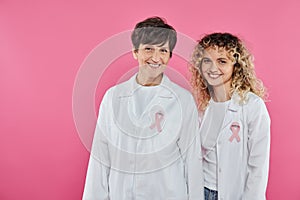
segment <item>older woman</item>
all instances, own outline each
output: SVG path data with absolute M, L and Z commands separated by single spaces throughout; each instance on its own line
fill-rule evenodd
M 164 73 L 171 56 L 177 40 L 176 30 L 159 17 L 152 17 L 137 24 L 132 34 L 133 55 L 139 64 L 139 69 L 137 74 L 127 81 L 109 89 L 102 100 L 89 163 L 83 199 L 101 200 L 108 199 L 113 200 L 152 199 L 181 199 L 195 199 L 200 200 L 204 198 L 203 186 L 201 148 L 198 136 L 198 116 L 196 107 L 191 94 L 171 81 Z

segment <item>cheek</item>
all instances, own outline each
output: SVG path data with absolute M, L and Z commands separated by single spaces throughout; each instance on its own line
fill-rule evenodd
M 222 68 L 220 68 L 220 71 L 228 76 L 232 76 L 234 70 L 233 66 L 226 66 Z
M 228 72 L 228 75 L 231 76 L 233 75 L 234 70 L 233 66 Z
M 163 64 L 167 64 L 169 62 L 170 58 L 162 58 L 162 62 Z
M 200 77 L 203 77 L 201 78 L 206 79 L 206 76 L 208 76 L 207 73 L 204 68 L 201 68 L 198 72 Z
M 209 66 L 204 64 L 202 64 L 200 68 L 202 72 L 204 72 L 208 70 Z
M 138 58 L 138 62 L 141 64 L 145 63 L 147 60 L 148 59 L 142 56 Z

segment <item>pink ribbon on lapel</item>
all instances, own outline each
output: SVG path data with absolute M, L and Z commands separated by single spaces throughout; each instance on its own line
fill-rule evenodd
M 149 127 L 152 129 L 156 127 L 159 132 L 160 132 L 162 131 L 161 124 L 162 119 L 163 121 L 164 116 L 162 112 L 156 112 L 155 115 L 155 122 Z
M 231 143 L 234 139 L 235 138 L 237 142 L 240 142 L 240 138 L 238 134 L 240 130 L 240 127 L 238 123 L 237 122 L 233 122 L 231 125 L 230 130 L 231 128 L 232 134 L 229 140 Z

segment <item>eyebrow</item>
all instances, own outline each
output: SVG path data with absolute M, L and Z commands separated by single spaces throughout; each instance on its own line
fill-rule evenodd
M 230 60 L 229 58 L 225 57 L 218 57 L 217 60 L 223 59 Z
M 169 46 L 165 45 L 167 46 L 163 46 L 166 44 L 143 44 L 141 45 L 148 46 L 155 46 L 165 48 L 169 48 Z

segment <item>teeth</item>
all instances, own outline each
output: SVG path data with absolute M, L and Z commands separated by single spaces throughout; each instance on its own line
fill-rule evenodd
M 210 77 L 214 79 L 215 79 L 221 76 L 222 75 L 216 74 L 208 74 L 209 76 Z
M 150 64 L 152 63 L 148 64 L 152 67 L 157 68 L 161 65 L 159 64 Z

